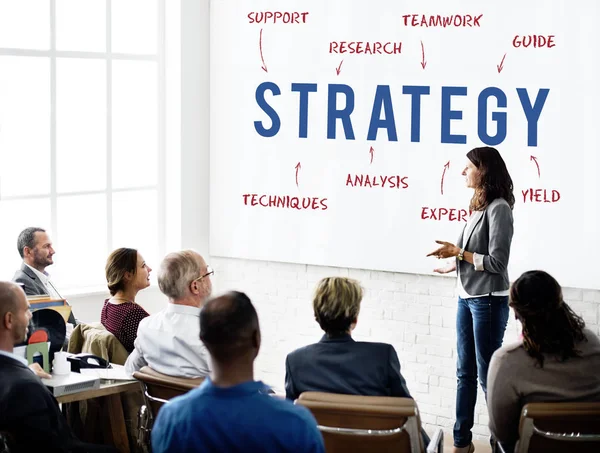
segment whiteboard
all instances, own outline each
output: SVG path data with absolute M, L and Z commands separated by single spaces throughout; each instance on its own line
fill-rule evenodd
M 522 2 L 438 1 L 422 2 L 323 0 L 285 1 L 212 0 L 211 4 L 210 195 L 210 254 L 217 256 L 426 274 L 440 263 L 424 256 L 435 248 L 435 238 L 455 243 L 463 227 L 471 193 L 461 175 L 469 149 L 489 145 L 499 149 L 514 180 L 515 228 L 509 270 L 512 281 L 527 269 L 543 269 L 554 275 L 563 286 L 600 289 L 600 279 L 592 246 L 598 237 L 599 173 L 599 31 L 600 9 L 596 2 L 536 1 Z

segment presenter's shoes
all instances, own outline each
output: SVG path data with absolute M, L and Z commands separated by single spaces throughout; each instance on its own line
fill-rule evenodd
M 452 453 L 474 453 L 475 449 L 475 447 L 473 443 L 471 443 L 471 444 L 465 447 L 454 447 L 452 451 Z

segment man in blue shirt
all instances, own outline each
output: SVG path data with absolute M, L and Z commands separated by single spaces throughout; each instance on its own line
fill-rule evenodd
M 269 396 L 267 386 L 259 381 L 254 381 L 253 364 L 258 354 L 261 340 L 257 314 L 250 300 L 244 293 L 232 292 L 206 303 L 200 315 L 200 337 L 210 353 L 213 367 L 211 374 L 200 387 L 172 400 L 161 409 L 152 430 L 152 449 L 154 453 L 170 453 L 199 451 L 220 453 L 225 452 L 257 452 L 324 453 L 324 444 L 314 418 L 308 410 L 285 400 Z

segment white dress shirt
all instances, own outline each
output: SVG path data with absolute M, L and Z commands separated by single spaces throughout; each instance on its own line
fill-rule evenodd
M 167 375 L 187 378 L 204 377 L 210 373 L 209 353 L 199 337 L 200 333 L 199 318 L 200 308 L 169 303 L 167 307 L 161 311 L 145 318 L 140 322 L 133 350 L 125 364 L 126 371 L 131 374 L 147 365 L 156 371 Z
M 0 354 L 13 359 L 25 365 L 26 366 L 28 366 L 28 364 L 27 360 L 13 353 L 8 352 L 6 351 L 0 350 Z
M 26 264 L 35 274 L 39 279 L 46 289 L 49 296 L 53 299 L 62 299 L 61 295 L 57 291 L 52 283 L 51 283 L 49 274 L 41 272 L 33 267 Z

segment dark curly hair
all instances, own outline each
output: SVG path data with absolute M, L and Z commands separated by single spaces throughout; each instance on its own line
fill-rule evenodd
M 481 147 L 473 149 L 467 153 L 467 157 L 478 169 L 480 173 L 479 183 L 471 200 L 469 208 L 473 211 L 479 211 L 483 210 L 493 201 L 498 198 L 502 198 L 506 200 L 512 210 L 514 206 L 515 200 L 513 193 L 513 183 L 505 163 L 500 154 L 495 148 L 489 147 Z
M 512 285 L 510 291 L 510 305 L 515 312 L 517 318 L 522 323 L 523 343 L 525 349 L 530 356 L 536 359 L 542 369 L 544 362 L 544 354 L 554 355 L 561 361 L 580 356 L 580 352 L 576 348 L 576 344 L 587 340 L 583 330 L 585 326 L 583 319 L 574 313 L 568 304 L 564 302 L 560 285 L 552 276 L 543 271 L 535 270 L 523 273 Z

